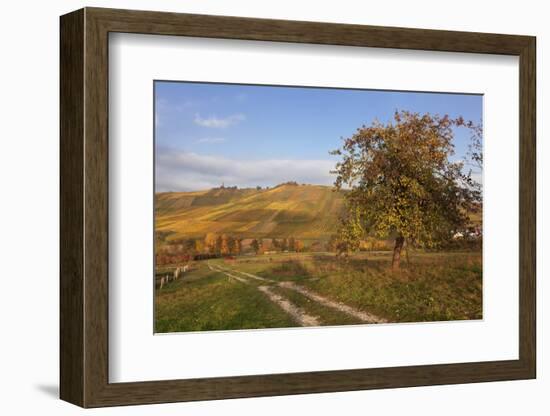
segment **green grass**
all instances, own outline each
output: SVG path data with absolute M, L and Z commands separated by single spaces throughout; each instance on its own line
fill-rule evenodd
M 311 264 L 312 273 L 320 277 L 318 280 L 307 280 L 303 283 L 311 289 L 325 296 L 386 318 L 391 322 L 409 322 L 478 319 L 482 318 L 482 281 L 481 258 L 480 254 L 464 253 L 424 253 L 411 256 L 411 265 L 404 263 L 400 271 L 390 271 L 390 255 L 378 255 L 329 265 L 322 261 Z
M 279 308 L 267 300 L 264 295 L 253 286 L 244 284 L 231 280 L 223 274 L 209 271 L 204 263 L 194 276 L 194 280 L 187 282 L 185 278 L 168 284 L 161 290 L 157 290 L 155 309 L 156 316 L 155 325 L 155 332 L 206 331 L 215 330 L 245 329 L 260 328 L 287 327 L 295 326 L 295 322 Z
M 439 253 L 419 252 L 410 254 L 410 265 L 403 255 L 401 270 L 395 272 L 390 269 L 392 253 L 382 252 L 360 253 L 347 260 L 338 260 L 330 253 L 318 254 L 307 253 L 299 254 L 281 254 L 270 256 L 261 256 L 241 260 L 233 267 L 278 281 L 294 281 L 307 287 L 324 296 L 385 318 L 392 322 L 405 322 L 482 319 L 482 277 L 481 254 L 474 252 L 453 252 Z
M 328 308 L 312 300 L 297 292 L 290 289 L 274 286 L 273 291 L 280 294 L 288 299 L 293 303 L 301 308 L 309 315 L 318 317 L 322 323 L 322 325 L 336 325 L 359 324 L 363 324 L 364 322 L 357 318 L 331 308 Z
M 296 326 L 295 322 L 277 305 L 269 301 L 267 297 L 257 289 L 257 285 L 270 285 L 271 290 L 283 296 L 310 315 L 319 317 L 321 325 L 343 325 L 360 323 L 354 318 L 319 304 L 290 289 L 277 286 L 279 281 L 292 281 L 327 298 L 379 316 L 391 322 L 411 322 L 478 319 L 482 318 L 482 277 L 481 254 L 469 252 L 431 253 L 411 253 L 409 265 L 403 258 L 401 271 L 394 272 L 390 270 L 391 254 L 383 252 L 358 253 L 348 260 L 340 260 L 330 253 L 285 253 L 255 256 L 242 256 L 233 261 L 213 260 L 212 264 L 250 273 L 270 279 L 275 282 L 266 282 L 249 279 L 248 284 L 233 280 L 221 273 L 210 271 L 205 261 L 195 262 L 192 271 L 179 280 L 170 283 L 156 293 L 156 332 L 173 332 L 285 327 Z
M 299 282 L 305 279 L 311 278 L 310 272 L 304 265 L 303 261 L 297 261 L 294 259 L 308 259 L 308 253 L 298 254 L 280 253 L 282 254 L 267 255 L 239 261 L 234 267 L 242 271 L 255 274 L 259 276 L 277 281 L 294 281 Z

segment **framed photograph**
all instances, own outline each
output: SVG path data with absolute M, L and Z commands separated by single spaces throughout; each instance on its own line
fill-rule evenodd
M 535 277 L 535 37 L 91 8 L 61 16 L 61 352 L 61 398 L 83 407 L 92 407 L 526 379 L 536 378 Z

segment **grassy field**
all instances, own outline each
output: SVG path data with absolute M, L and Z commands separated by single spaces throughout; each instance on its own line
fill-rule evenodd
M 161 290 L 157 291 L 155 325 L 156 332 L 169 332 L 198 331 L 282 327 L 289 327 L 295 325 L 291 318 L 275 305 L 267 301 L 264 295 L 250 285 L 238 284 L 220 273 L 210 271 L 203 262 L 192 273 L 192 279 L 185 278 L 170 283 Z
M 269 189 L 236 189 L 228 188 L 194 192 L 176 192 L 155 194 L 155 231 L 170 233 L 168 240 L 183 238 L 204 238 L 205 233 L 227 233 L 248 238 L 281 238 L 293 235 L 301 239 L 328 239 L 337 228 L 339 215 L 343 205 L 343 198 L 341 193 L 333 191 L 332 187 L 312 185 L 283 185 Z
M 409 264 L 404 260 L 401 271 L 393 272 L 389 269 L 391 259 L 389 252 L 358 253 L 348 260 L 336 259 L 332 253 L 281 253 L 272 255 L 242 256 L 232 260 L 219 259 L 193 262 L 191 271 L 178 280 L 169 283 L 156 291 L 156 332 L 174 332 L 286 327 L 299 326 L 300 317 L 310 317 L 316 325 L 336 325 L 393 322 L 411 322 L 480 319 L 482 315 L 482 273 L 480 253 L 463 252 L 441 253 L 411 252 Z

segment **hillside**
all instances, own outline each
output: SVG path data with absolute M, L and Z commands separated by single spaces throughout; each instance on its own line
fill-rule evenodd
M 335 232 L 343 205 L 342 193 L 334 192 L 331 187 L 315 185 L 283 185 L 270 189 L 244 189 L 222 188 L 193 192 L 172 192 L 155 194 L 155 205 L 156 230 L 168 233 L 168 240 L 184 238 L 203 238 L 208 232 L 225 233 L 243 238 L 282 238 L 291 236 L 302 239 L 328 239 L 331 234 Z

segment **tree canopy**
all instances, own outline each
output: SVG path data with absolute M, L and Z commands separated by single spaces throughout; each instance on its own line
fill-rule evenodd
M 330 153 L 341 157 L 332 173 L 337 175 L 335 185 L 336 189 L 346 189 L 345 195 L 347 211 L 342 223 L 340 234 L 348 247 L 354 247 L 357 240 L 367 234 L 374 235 L 380 238 L 396 238 L 392 266 L 398 269 L 401 249 L 405 241 L 428 247 L 435 247 L 443 240 L 449 238 L 453 231 L 465 226 L 469 219 L 468 214 L 480 206 L 481 198 L 481 186 L 472 179 L 471 171 L 465 172 L 465 161 L 451 161 L 454 151 L 454 129 L 460 127 L 471 129 L 473 143 L 470 154 L 474 162 L 481 164 L 481 127 L 462 118 L 399 111 L 395 113 L 392 121 L 385 124 L 375 121 L 369 126 L 362 125 L 354 135 L 344 140 L 342 147 Z

